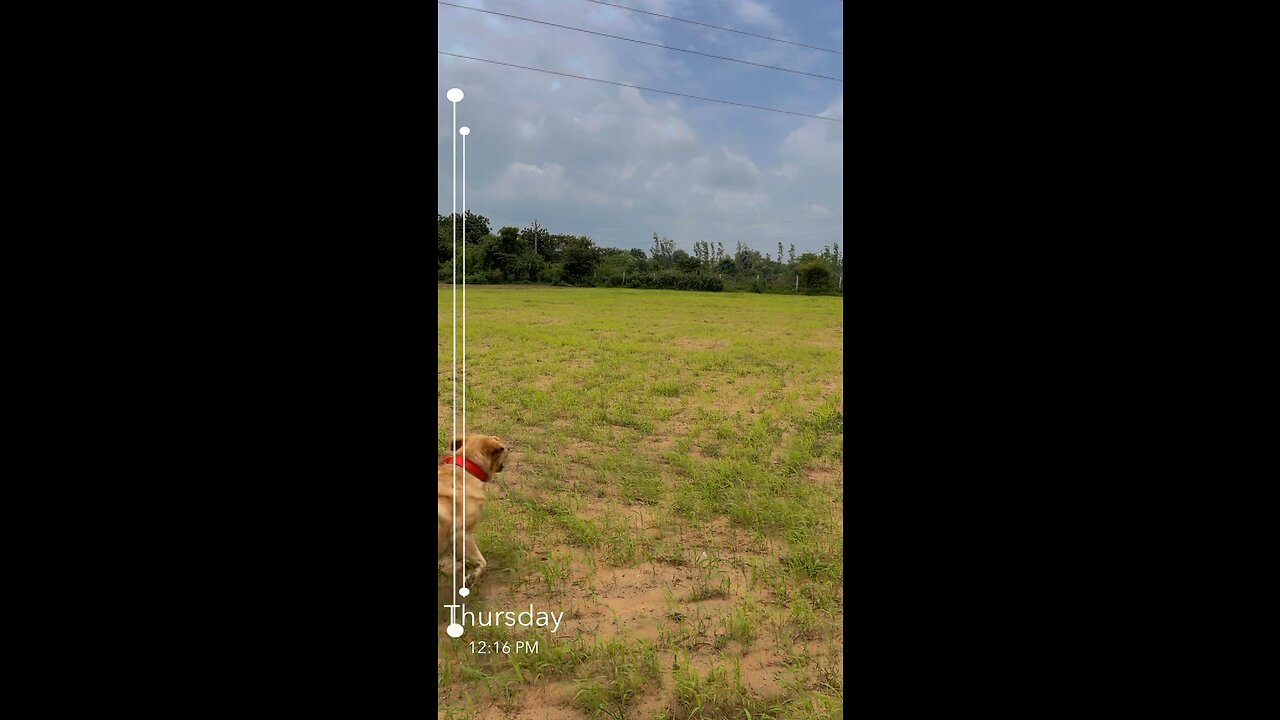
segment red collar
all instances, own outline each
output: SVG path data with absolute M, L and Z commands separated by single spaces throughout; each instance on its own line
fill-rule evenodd
M 450 455 L 440 457 L 441 464 L 454 464 L 462 467 L 483 482 L 488 482 L 488 475 L 484 470 L 468 459 L 462 456 Z

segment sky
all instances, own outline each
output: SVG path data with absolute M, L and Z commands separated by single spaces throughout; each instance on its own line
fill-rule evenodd
M 602 247 L 650 249 L 655 231 L 689 252 L 697 240 L 721 242 L 731 254 L 737 242 L 776 257 L 778 242 L 795 245 L 797 255 L 843 241 L 843 122 L 801 117 L 643 91 L 438 54 L 438 212 L 448 215 L 454 206 L 454 137 L 457 156 L 456 208 L 463 210 L 463 137 L 454 134 L 454 106 L 445 95 L 450 88 L 462 89 L 465 98 L 456 105 L 456 127 L 466 127 L 466 209 L 490 219 L 494 233 L 502 226 L 528 227 L 534 220 L 554 234 L 587 235 Z M 605 80 L 843 120 L 843 83 L 644 45 L 438 4 L 438 50 Z M 843 55 L 727 32 L 579 0 L 447 0 L 454 4 L 843 79 Z M 843 2 L 833 0 L 607 0 L 615 4 L 843 52 Z

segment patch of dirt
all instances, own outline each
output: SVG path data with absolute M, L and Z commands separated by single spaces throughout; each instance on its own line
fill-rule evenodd
M 819 486 L 830 488 L 843 487 L 843 468 L 836 466 L 820 466 L 809 469 L 806 474 L 808 479 Z
M 513 448 L 509 453 L 500 476 L 502 480 L 513 482 L 518 480 L 520 468 L 527 466 L 527 457 L 524 451 Z M 492 479 L 496 482 L 498 477 Z
M 732 583 L 729 596 L 690 601 L 689 595 L 705 574 L 704 570 L 691 567 L 673 567 L 661 564 L 646 563 L 630 568 L 600 568 L 591 582 L 595 594 L 577 619 L 566 618 L 558 634 L 573 634 L 579 630 L 588 636 L 605 639 L 617 637 L 637 638 L 657 643 L 662 629 L 674 631 L 680 624 L 668 615 L 675 610 L 687 620 L 696 612 L 709 621 L 709 628 L 721 616 L 731 612 L 739 595 L 738 583 L 726 572 Z M 695 652 L 715 651 L 707 645 L 693 648 Z
M 537 687 L 521 686 L 508 705 L 499 702 L 486 707 L 478 716 L 479 720 L 575 720 L 588 720 L 591 716 L 584 711 L 572 706 L 572 700 L 576 687 L 570 683 L 559 682 Z
M 734 558 L 741 559 L 752 557 L 758 557 L 763 549 L 758 546 L 750 534 L 722 515 L 695 524 L 685 525 L 678 530 L 677 536 L 681 544 L 690 551 L 687 559 L 696 566 L 700 562 L 706 563 L 707 567 L 720 568 L 731 565 Z
M 748 417 L 760 414 L 770 409 L 769 403 L 763 398 L 767 390 L 767 384 L 763 382 L 750 383 L 739 378 L 734 380 L 731 375 L 722 375 L 712 380 L 715 390 L 715 410 L 728 417 L 738 413 Z
M 782 684 L 786 668 L 769 632 L 763 632 L 749 647 L 740 660 L 743 683 L 755 693 L 765 696 L 776 695 L 784 689 Z
M 580 496 L 575 515 L 584 519 L 591 519 L 600 517 L 617 507 L 617 503 L 612 500 L 608 500 L 586 496 Z
M 661 691 L 655 692 L 649 692 L 635 700 L 629 709 L 629 717 L 641 719 L 647 719 L 661 716 L 664 711 L 670 709 L 672 705 L 672 699 L 669 693 Z M 665 663 L 665 669 L 669 670 L 670 662 Z
M 597 442 L 576 438 L 568 438 L 563 444 L 547 449 L 544 454 L 549 456 L 546 461 L 564 463 L 572 462 L 576 468 L 591 468 L 591 458 L 600 456 L 605 452 Z
M 841 395 L 841 406 L 843 401 L 843 384 L 842 379 L 838 380 L 825 380 L 818 383 L 819 387 L 823 390 L 825 395 Z
M 711 350 L 727 348 L 731 346 L 732 342 L 726 339 L 679 337 L 669 341 L 670 344 L 679 347 Z
M 671 432 L 677 436 L 683 436 L 689 432 L 689 424 L 686 420 L 677 418 L 672 425 Z
M 654 436 L 648 436 L 642 439 L 639 444 L 645 453 L 659 457 L 674 448 L 676 443 L 675 438 L 669 434 Z
M 704 446 L 695 442 L 690 445 L 688 453 L 688 456 L 699 463 L 703 463 L 714 458 L 706 453 Z

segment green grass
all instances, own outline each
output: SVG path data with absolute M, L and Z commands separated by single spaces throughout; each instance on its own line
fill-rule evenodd
M 469 629 L 464 640 L 540 641 L 533 655 L 475 655 L 442 633 L 449 611 L 439 609 L 438 717 L 475 718 L 494 706 L 505 715 L 517 713 L 527 692 L 554 687 L 549 701 L 567 716 L 699 718 L 832 718 L 842 716 L 842 678 L 834 651 L 843 644 L 843 546 L 837 507 L 843 503 L 842 299 L 752 294 L 476 286 L 467 292 L 467 431 L 500 435 L 518 450 L 507 471 L 498 475 L 476 537 L 490 564 L 467 609 L 550 608 L 567 613 L 561 630 L 495 627 Z M 452 419 L 450 289 L 440 290 L 437 451 L 444 453 Z M 779 685 L 743 673 L 742 659 L 765 656 L 789 674 Z M 628 609 L 626 599 L 653 592 L 661 589 L 661 609 Z M 451 580 L 445 573 L 437 582 L 446 597 Z

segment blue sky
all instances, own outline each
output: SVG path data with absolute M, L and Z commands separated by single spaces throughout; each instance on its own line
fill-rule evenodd
M 738 240 L 765 254 L 794 243 L 798 254 L 838 242 L 843 246 L 843 123 L 748 109 L 437 55 L 439 213 L 452 208 L 452 105 L 445 97 L 448 88 L 462 88 L 466 98 L 457 105 L 457 124 L 472 129 L 466 140 L 466 207 L 500 226 L 526 227 L 534 220 L 554 233 L 589 235 L 601 246 L 649 249 L 654 231 L 689 251 L 697 240 L 721 241 L 730 253 Z M 438 4 L 438 50 L 567 73 L 843 120 L 843 83 L 641 45 Z M 843 56 L 660 18 L 580 0 L 448 0 L 452 3 L 843 79 Z M 841 51 L 843 3 L 836 0 L 608 0 L 617 4 Z M 462 138 L 458 136 L 458 209 L 462 209 Z

